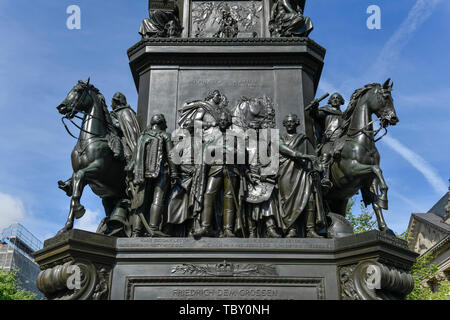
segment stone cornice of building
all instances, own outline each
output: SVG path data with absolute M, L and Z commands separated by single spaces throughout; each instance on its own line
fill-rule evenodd
M 432 228 L 442 233 L 449 235 L 449 231 L 439 226 L 434 224 L 427 220 L 420 217 L 417 213 L 413 213 L 411 216 L 408 228 L 408 233 L 409 237 L 408 241 L 408 245 L 411 250 L 414 250 L 415 244 L 417 243 L 417 239 L 419 231 L 419 228 L 417 228 L 418 224 L 417 222 L 419 222 L 423 223 Z M 431 213 L 426 213 L 429 214 L 433 214 Z
M 148 45 L 155 46 L 168 46 L 166 45 L 175 46 L 221 46 L 262 46 L 273 45 L 290 46 L 307 45 L 315 50 L 320 55 L 324 57 L 327 50 L 309 38 L 303 37 L 297 38 L 293 37 L 291 38 L 153 38 L 141 40 L 133 46 L 127 51 L 129 58 L 143 47 Z
M 450 244 L 450 236 L 448 236 L 443 239 L 427 250 L 423 255 L 430 253 L 433 255 L 437 253 L 446 245 Z
M 430 226 L 434 229 L 439 231 L 447 235 L 450 235 L 450 227 L 449 225 L 449 229 L 445 229 L 445 228 L 437 224 L 433 223 L 433 222 L 422 217 L 421 214 L 415 213 L 413 213 L 412 216 L 413 217 L 421 222 L 425 223 L 426 225 Z M 430 212 L 425 214 L 428 215 L 432 214 L 437 217 L 439 217 L 442 221 L 442 218 L 437 215 Z M 440 223 L 445 224 L 444 220 Z

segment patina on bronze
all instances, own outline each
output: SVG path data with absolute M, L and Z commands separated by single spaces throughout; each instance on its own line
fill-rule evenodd
M 351 98 L 350 103 L 343 115 L 343 125 L 335 128 L 341 131 L 341 136 L 334 141 L 328 150 L 332 150 L 334 160 L 331 166 L 331 180 L 333 186 L 325 196 L 327 204 L 331 212 L 345 216 L 348 200 L 360 190 L 366 206 L 371 204 L 376 215 L 379 229 L 391 235 L 395 235 L 393 231 L 388 228 L 383 216 L 382 210 L 388 208 L 388 201 L 387 194 L 388 188 L 379 165 L 380 157 L 375 144 L 383 136 L 376 137 L 380 130 L 385 129 L 390 125 L 396 125 L 399 121 L 394 106 L 391 94 L 393 86 L 389 79 L 383 84 L 375 83 L 367 85 L 355 91 Z M 373 123 L 380 121 L 380 129 L 374 130 Z M 373 113 L 378 117 L 371 121 Z
M 134 189 L 131 209 L 134 210 L 133 221 L 133 237 L 139 237 L 142 233 L 142 227 L 145 226 L 150 237 L 167 237 L 168 235 L 162 232 L 160 226 L 163 219 L 163 214 L 167 205 L 167 199 L 170 187 L 175 185 L 178 174 L 178 170 L 171 158 L 171 152 L 173 145 L 170 134 L 166 133 L 166 121 L 163 114 L 157 114 L 152 117 L 151 122 L 151 126 L 142 132 L 139 138 L 131 165 L 130 171 L 133 173 L 133 181 Z M 147 224 L 146 214 L 149 214 L 149 224 Z
M 414 281 L 409 273 L 416 255 L 408 250 L 406 242 L 395 237 L 384 221 L 382 210 L 387 208 L 387 186 L 379 166 L 380 158 L 375 144 L 398 119 L 393 104 L 391 82 L 369 84 L 355 91 L 346 110 L 340 110 L 345 100 L 339 93 L 332 94 L 326 107 L 318 107 L 330 94 L 315 99 L 326 50 L 307 37 L 313 29 L 311 20 L 303 15 L 306 0 L 275 0 L 271 9 L 269 1 L 207 1 L 185 0 L 181 17 L 174 1 L 149 0 L 150 18 L 145 20 L 141 28 L 142 39 L 128 51 L 130 65 L 139 94 L 137 117 L 120 92 L 113 96 L 111 114 L 107 109 L 105 99 L 91 83 L 79 81 L 58 108 L 68 132 L 81 131 L 72 155 L 73 177 L 59 185 L 72 199 L 67 223 L 57 236 L 46 241 L 45 248 L 34 255 L 42 270 L 36 283 L 48 299 L 366 299 L 402 299 L 412 290 Z M 79 199 L 86 184 L 101 197 L 106 215 L 95 234 L 72 229 L 74 220 L 85 213 Z M 346 204 L 360 189 L 366 205 L 373 204 L 380 230 L 355 235 L 352 226 L 345 218 Z M 66 285 L 74 267 L 79 269 L 83 280 L 78 290 Z M 376 272 L 379 282 L 375 289 L 371 278 Z M 73 120 L 75 116 L 83 120 L 81 127 Z M 181 39 L 181 18 L 185 29 Z M 280 135 L 275 129 L 287 129 Z
M 318 168 L 316 155 L 307 154 L 308 149 L 306 145 L 311 143 L 307 136 L 297 133 L 297 128 L 300 124 L 300 122 L 295 114 L 290 114 L 284 119 L 283 123 L 287 131 L 280 139 L 280 166 L 278 174 L 279 178 L 278 182 L 281 213 L 279 224 L 288 238 L 298 237 L 298 229 L 301 228 L 302 234 L 306 234 L 306 237 L 321 238 L 321 236 L 317 233 L 318 227 L 323 227 L 325 223 L 325 218 L 323 210 L 322 195 L 320 187 L 317 183 Z M 303 218 L 303 225 L 298 225 L 298 221 L 302 214 L 306 217 Z M 306 226 L 306 233 L 304 230 Z
M 97 230 L 109 234 L 116 233 L 117 229 L 116 223 L 123 224 L 127 234 L 129 230 L 127 223 L 127 210 L 122 202 L 127 199 L 125 177 L 125 159 L 122 142 L 114 125 L 102 94 L 89 81 L 85 82 L 80 81 L 73 87 L 64 100 L 57 108 L 63 116 L 63 122 L 69 133 L 73 136 L 64 122 L 65 118 L 70 121 L 80 130 L 79 137 L 71 156 L 72 162 L 72 167 L 74 171 L 69 183 L 65 185 L 61 180 L 59 184 L 71 198 L 70 209 L 67 222 L 59 232 L 60 233 L 73 229 L 74 218 L 80 219 L 85 213 L 85 208 L 81 205 L 80 201 L 84 187 L 89 184 L 94 193 L 101 197 L 106 216 Z M 76 125 L 72 120 L 79 113 L 83 114 L 81 126 Z

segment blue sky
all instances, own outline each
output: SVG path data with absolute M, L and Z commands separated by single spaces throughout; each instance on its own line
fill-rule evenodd
M 70 153 L 76 141 L 66 133 L 55 108 L 79 79 L 85 80 L 89 77 L 105 96 L 109 104 L 115 91 L 124 92 L 133 108 L 137 103 L 137 94 L 128 65 L 126 50 L 139 40 L 138 30 L 141 21 L 147 14 L 147 0 L 80 0 L 0 0 L 0 139 L 0 229 L 13 222 L 21 222 L 41 240 L 52 236 L 65 224 L 70 200 L 56 186 L 57 179 L 67 179 L 71 174 Z M 395 82 L 393 96 L 400 122 L 396 127 L 390 128 L 388 137 L 377 143 L 382 159 L 381 167 L 389 185 L 390 207 L 385 214 L 388 224 L 397 232 L 403 232 L 407 227 L 411 212 L 426 212 L 447 190 L 450 174 L 449 157 L 450 141 L 449 137 L 450 63 L 450 2 L 443 0 L 308 0 L 305 14 L 312 18 L 316 28 L 309 37 L 327 49 L 323 74 L 318 93 L 340 91 L 347 101 L 354 90 L 372 82 L 383 82 L 389 75 Z M 101 201 L 86 187 L 82 200 L 88 211 L 85 217 L 77 223 L 77 227 L 92 230 L 103 216 Z M 367 15 L 366 10 L 369 5 L 377 5 L 381 8 L 382 30 L 369 30 L 366 26 Z M 72 4 L 80 5 L 82 16 L 81 30 L 68 30 L 66 8 Z

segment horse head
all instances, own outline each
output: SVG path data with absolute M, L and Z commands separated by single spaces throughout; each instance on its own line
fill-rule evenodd
M 399 121 L 394 106 L 393 99 L 391 94 L 393 87 L 393 83 L 390 78 L 386 81 L 383 85 L 379 84 L 375 84 L 369 91 L 366 96 L 367 96 L 367 104 L 371 113 L 375 113 L 380 120 L 381 126 L 385 128 L 389 125 L 396 125 Z
M 79 81 L 70 91 L 66 97 L 63 101 L 57 108 L 60 114 L 64 115 L 66 118 L 70 119 L 74 117 L 78 112 L 88 112 L 93 105 L 94 101 L 90 94 L 90 90 L 92 87 L 90 84 L 90 79 L 88 79 L 87 82 Z

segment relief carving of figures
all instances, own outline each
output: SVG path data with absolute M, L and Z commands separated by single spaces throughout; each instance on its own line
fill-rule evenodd
M 227 7 L 228 10 L 223 10 L 222 12 L 222 16 L 220 21 L 219 28 L 218 32 L 213 35 L 213 37 L 220 38 L 235 38 L 237 37 L 239 32 L 237 20 L 233 18 L 228 8 Z
M 222 94 L 219 90 L 215 90 L 207 94 L 204 100 L 198 100 L 190 102 L 185 103 L 180 111 L 180 117 L 178 123 L 179 126 L 182 127 L 187 119 L 191 119 L 194 120 L 194 124 L 200 126 L 205 130 L 216 126 L 218 122 L 220 114 L 228 105 L 228 100 L 226 96 Z
M 221 1 L 194 1 L 192 8 L 192 29 L 195 37 L 223 37 L 232 38 L 237 36 L 238 30 L 241 37 L 254 37 L 261 33 L 262 22 L 262 14 L 263 6 L 261 1 L 241 1 L 232 3 Z M 226 14 L 224 17 L 224 11 Z
M 156 37 L 168 38 L 176 37 L 180 37 L 183 29 L 180 23 L 179 13 L 179 9 L 174 0 L 161 0 L 159 1 L 149 1 L 149 18 L 144 19 L 141 25 L 139 32 L 143 39 L 146 39 Z
M 269 23 L 269 30 L 272 37 L 308 37 L 313 29 L 313 25 L 311 19 L 303 15 L 306 0 L 276 0 L 271 11 L 271 17 Z

